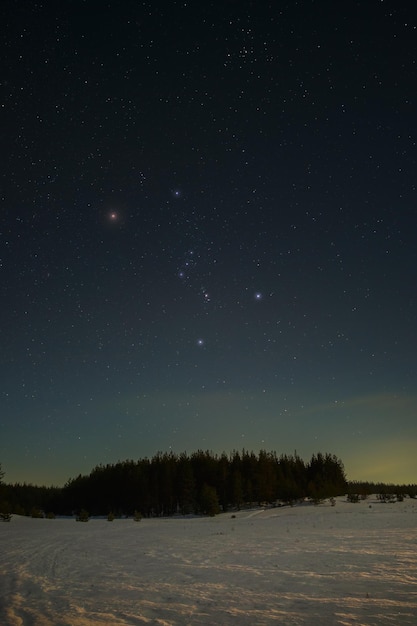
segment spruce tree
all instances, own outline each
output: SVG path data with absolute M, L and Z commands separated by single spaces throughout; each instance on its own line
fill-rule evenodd
M 214 516 L 220 512 L 219 500 L 216 489 L 212 486 L 208 485 L 205 483 L 202 488 L 200 496 L 200 507 L 202 513 L 210 516 Z
M 9 503 L 3 499 L 3 485 L 4 471 L 3 472 L 1 462 L 0 464 L 0 521 L 7 522 L 11 521 L 11 511 Z

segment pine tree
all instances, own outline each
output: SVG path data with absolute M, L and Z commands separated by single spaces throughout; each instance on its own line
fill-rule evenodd
M 208 485 L 205 483 L 202 488 L 200 496 L 200 507 L 202 513 L 210 516 L 214 516 L 220 512 L 220 509 L 218 497 L 216 489 L 212 486 Z
M 177 488 L 179 509 L 182 515 L 186 515 L 192 513 L 195 508 L 195 482 L 193 470 L 190 460 L 185 454 L 181 454 L 178 463 L 179 465 L 177 475 Z
M 5 475 L 0 462 L 0 521 L 5 522 L 10 522 L 11 518 L 11 509 L 9 503 L 3 500 L 3 486 L 2 482 Z
M 243 494 L 242 477 L 240 471 L 236 468 L 233 473 L 232 480 L 232 502 L 233 506 L 239 510 L 243 503 Z

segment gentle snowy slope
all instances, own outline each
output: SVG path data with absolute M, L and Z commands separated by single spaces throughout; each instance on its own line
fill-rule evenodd
M 151 624 L 168 625 L 222 625 L 257 626 L 273 624 L 298 625 L 417 625 L 417 501 L 407 499 L 403 503 L 382 504 L 373 499 L 352 505 L 339 498 L 336 507 L 306 505 L 273 509 L 224 514 L 214 518 L 143 520 L 138 524 L 130 520 L 91 520 L 87 524 L 68 520 L 39 520 L 14 516 L 11 523 L 0 524 L 0 623 L 5 626 L 113 626 Z

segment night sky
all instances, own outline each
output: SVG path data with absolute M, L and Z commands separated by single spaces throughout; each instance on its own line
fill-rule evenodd
M 320 450 L 342 458 L 349 479 L 417 483 L 417 209 L 416 205 L 417 17 L 415 1 L 377 0 L 337 2 L 333 0 L 184 2 L 104 1 L 31 2 L 3 0 L 0 10 L 3 68 L 1 74 L 0 353 L 0 458 L 7 480 L 59 485 L 98 464 L 152 456 L 155 452 L 269 450 L 308 457 Z

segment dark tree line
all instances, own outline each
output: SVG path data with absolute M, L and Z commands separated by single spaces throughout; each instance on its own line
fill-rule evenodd
M 361 481 L 349 481 L 348 486 L 348 495 L 352 495 L 357 494 L 361 499 L 365 499 L 372 494 L 378 494 L 380 495 L 385 494 L 393 496 L 402 496 L 406 495 L 412 498 L 417 498 L 417 484 L 404 484 L 400 485 L 391 483 Z
M 13 513 L 31 514 L 35 511 L 52 512 L 56 514 L 72 514 L 84 509 L 95 515 L 107 515 L 110 511 L 117 515 L 132 515 L 138 510 L 144 517 L 167 516 L 175 514 L 213 514 L 230 509 L 238 509 L 246 505 L 271 504 L 279 502 L 289 503 L 307 497 L 316 502 L 326 498 L 347 493 L 347 484 L 343 463 L 334 455 L 318 453 L 306 463 L 297 455 L 280 455 L 262 450 L 257 454 L 245 450 L 217 455 L 209 451 L 199 450 L 191 454 L 158 453 L 150 459 L 130 460 L 95 467 L 88 475 L 81 475 L 68 481 L 64 487 L 37 487 L 30 485 L 5 485 L 3 496 Z

